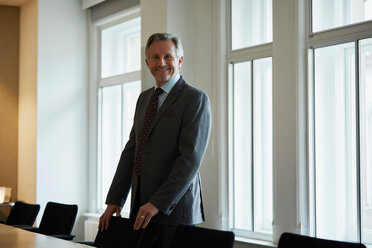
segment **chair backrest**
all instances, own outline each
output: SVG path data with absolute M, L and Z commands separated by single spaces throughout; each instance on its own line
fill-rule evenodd
M 77 205 L 71 205 L 52 202 L 48 202 L 46 206 L 40 223 L 38 232 L 43 234 L 50 235 L 71 234 L 72 229 L 74 225 L 77 213 L 78 207 Z
M 321 248 L 365 248 L 364 244 L 346 242 L 331 240 L 323 239 L 312 237 L 297 234 L 289 233 L 283 233 L 279 239 L 278 248 L 288 248 L 297 247 L 310 248 L 314 247 Z
M 174 248 L 203 248 L 207 247 L 220 248 L 229 248 L 233 247 L 234 241 L 235 236 L 233 232 L 229 231 L 224 231 L 193 226 L 186 225 L 178 225 L 174 235 L 171 247 Z
M 16 201 L 9 214 L 5 222 L 5 224 L 10 225 L 19 225 L 32 226 L 34 223 L 40 209 L 40 205 L 38 204 L 30 204 L 19 201 Z
M 105 248 L 119 247 L 126 248 L 134 248 L 139 247 L 138 242 L 142 234 L 142 230 L 137 231 L 133 230 L 133 222 L 128 219 L 114 216 L 111 219 L 110 224 L 107 230 L 103 231 L 98 230 L 98 232 L 94 242 L 94 247 Z

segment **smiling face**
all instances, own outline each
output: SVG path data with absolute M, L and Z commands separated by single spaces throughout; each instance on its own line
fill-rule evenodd
M 183 62 L 183 57 L 179 58 L 177 56 L 176 48 L 172 40 L 159 40 L 155 41 L 150 45 L 146 59 L 146 63 L 148 67 L 155 79 L 156 83 L 159 87 L 163 85 L 177 74 L 179 73 Z

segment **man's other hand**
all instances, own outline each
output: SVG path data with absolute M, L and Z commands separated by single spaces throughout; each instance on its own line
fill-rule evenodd
M 101 232 L 108 229 L 112 215 L 116 212 L 116 216 L 120 216 L 121 210 L 122 209 L 118 206 L 113 204 L 108 204 L 106 209 L 104 213 L 102 215 L 99 220 L 99 229 Z
M 159 211 L 154 205 L 149 202 L 144 205 L 140 207 L 134 224 L 134 230 L 138 230 L 142 227 L 143 229 L 146 228 L 152 217 L 156 215 Z

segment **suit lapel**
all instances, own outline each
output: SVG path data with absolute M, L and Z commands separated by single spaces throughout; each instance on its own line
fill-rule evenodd
M 181 77 L 179 81 L 177 82 L 168 95 L 164 101 L 160 108 L 156 114 L 155 118 L 152 123 L 149 133 L 148 137 L 150 136 L 153 129 L 156 125 L 159 120 L 160 120 L 161 116 L 165 113 L 168 108 L 179 96 L 184 87 L 185 83 L 185 82 L 182 77 Z

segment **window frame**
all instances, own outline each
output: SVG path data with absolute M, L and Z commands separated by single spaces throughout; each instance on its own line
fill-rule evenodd
M 140 6 L 135 6 L 99 20 L 95 21 L 90 21 L 89 31 L 90 35 L 90 43 L 89 48 L 90 60 L 89 69 L 90 73 L 89 80 L 89 134 L 88 173 L 88 212 L 101 214 L 105 210 L 100 208 L 101 203 L 106 199 L 101 199 L 99 155 L 99 114 L 100 88 L 105 87 L 122 84 L 131 83 L 131 82 L 141 80 L 141 70 L 133 71 L 101 79 L 101 30 L 141 16 Z
M 361 242 L 362 224 L 361 208 L 360 157 L 360 132 L 359 127 L 360 123 L 359 106 L 360 102 L 359 95 L 359 41 L 365 39 L 372 37 L 372 20 L 365 21 L 325 30 L 317 32 L 312 32 L 312 1 L 308 0 L 306 3 L 307 32 L 305 45 L 306 57 L 306 147 L 306 170 L 307 180 L 299 185 L 303 189 L 298 193 L 304 195 L 307 201 L 306 205 L 299 209 L 302 215 L 302 222 L 306 224 L 301 228 L 301 233 L 312 236 L 317 236 L 316 230 L 315 179 L 315 162 L 316 158 L 315 149 L 315 116 L 314 112 L 315 106 L 314 91 L 315 83 L 315 60 L 315 49 L 353 42 L 355 45 L 355 90 L 356 136 L 356 172 L 357 176 L 356 180 L 357 190 L 357 222 L 358 229 L 357 231 L 358 241 Z
M 227 73 L 227 108 L 228 114 L 227 129 L 228 143 L 227 147 L 228 187 L 228 227 L 239 237 L 259 240 L 268 241 L 272 241 L 273 237 L 273 234 L 268 234 L 236 229 L 232 228 L 234 220 L 234 182 L 234 160 L 233 156 L 234 152 L 233 148 L 234 140 L 234 125 L 233 121 L 234 117 L 233 115 L 234 111 L 233 96 L 233 68 L 234 64 L 244 62 L 250 61 L 252 70 L 254 61 L 260 59 L 268 58 L 273 56 L 273 42 L 265 43 L 233 50 L 232 47 L 232 15 L 231 0 L 228 0 L 226 4 L 226 29 L 227 37 L 226 41 L 227 49 L 226 69 Z M 253 174 L 254 169 L 252 165 L 252 170 L 251 185 L 254 185 Z M 253 69 L 251 73 L 252 83 L 251 87 L 253 88 Z M 254 206 L 254 195 L 252 191 L 252 206 Z M 252 110 L 253 112 L 253 98 L 251 99 L 252 105 Z M 252 130 L 253 128 L 253 115 L 252 118 Z M 254 140 L 252 135 L 251 144 Z M 253 145 L 251 148 L 253 156 Z M 273 215 L 274 213 L 274 204 L 273 206 Z M 252 209 L 252 215 L 254 210 Z M 272 127 L 273 129 L 273 122 Z

